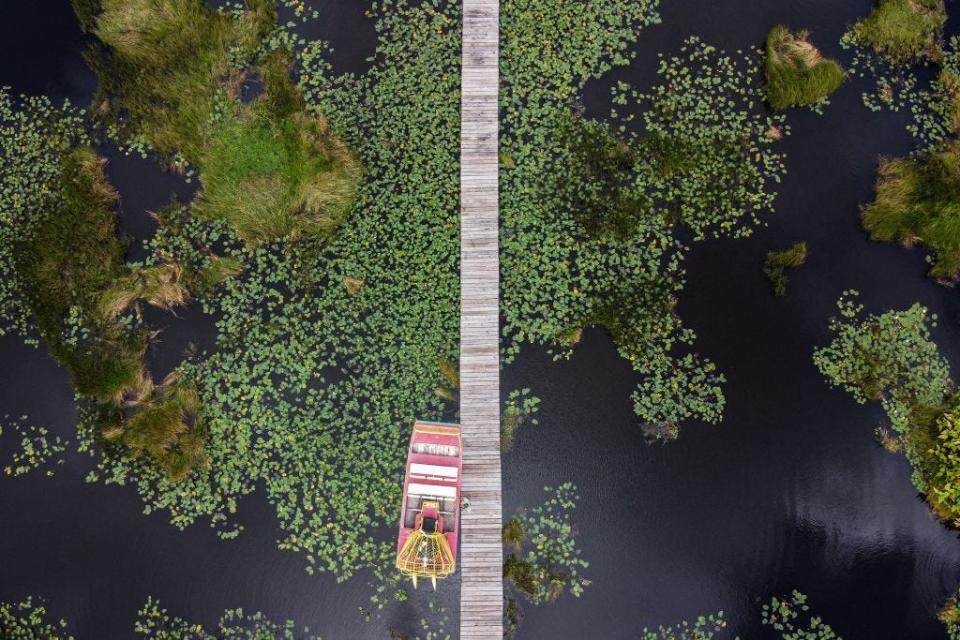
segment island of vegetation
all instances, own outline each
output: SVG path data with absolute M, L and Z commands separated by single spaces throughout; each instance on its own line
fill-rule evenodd
M 855 24 L 850 31 L 851 36 L 856 42 L 869 47 L 892 64 L 908 64 L 925 59 L 936 60 L 940 57 L 942 32 L 946 19 L 944 0 L 880 0 L 868 16 Z
M 809 31 L 793 32 L 785 25 L 777 25 L 769 33 L 766 40 L 764 53 L 765 93 L 767 101 L 775 109 L 783 109 L 788 107 L 820 104 L 841 86 L 844 80 L 844 71 L 837 61 L 823 57 L 820 52 L 809 40 Z
M 881 403 L 895 434 L 895 448 L 902 448 L 913 468 L 912 479 L 918 490 L 924 494 L 936 514 L 956 526 L 960 524 L 960 397 L 950 376 L 948 363 L 939 353 L 929 331 L 936 320 L 919 304 L 903 311 L 889 311 L 879 314 L 865 314 L 862 306 L 855 301 L 856 292 L 849 291 L 838 302 L 839 316 L 829 323 L 834 336 L 830 344 L 815 350 L 814 362 L 831 384 L 845 389 L 859 402 L 876 401 Z

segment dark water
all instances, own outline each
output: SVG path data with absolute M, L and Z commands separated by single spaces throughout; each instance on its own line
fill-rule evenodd
M 663 447 L 644 444 L 628 399 L 637 380 L 602 332 L 590 331 L 570 362 L 556 363 L 531 348 L 504 372 L 504 389 L 530 385 L 543 400 L 540 427 L 521 432 L 504 465 L 506 512 L 542 499 L 542 485 L 571 480 L 580 486 L 579 530 L 592 584 L 581 599 L 565 597 L 553 607 L 527 608 L 519 638 L 635 638 L 641 628 L 722 609 L 744 639 L 765 637 L 757 624 L 759 601 L 797 587 L 809 594 L 815 608 L 848 640 L 907 640 L 945 637 L 934 613 L 960 582 L 960 545 L 956 534 L 935 521 L 910 485 L 908 464 L 876 446 L 872 429 L 884 419 L 878 407 L 856 405 L 844 392 L 828 389 L 810 361 L 812 348 L 827 341 L 826 321 L 842 289 L 857 288 L 871 311 L 923 302 L 942 317 L 935 337 L 953 363 L 960 364 L 960 305 L 955 292 L 925 280 L 922 253 L 868 242 L 858 225 L 858 205 L 869 200 L 877 155 L 905 153 L 912 145 L 900 116 L 871 114 L 860 105 L 861 84 L 851 83 L 838 93 L 822 118 L 805 112 L 790 113 L 793 135 L 784 141 L 789 172 L 769 226 L 750 239 L 697 244 L 688 260 L 689 282 L 678 312 L 698 334 L 697 351 L 714 359 L 728 376 L 726 421 L 720 426 L 688 424 L 678 442 Z M 152 594 L 176 614 L 210 625 L 224 608 L 239 607 L 305 623 L 328 638 L 383 638 L 389 625 L 407 627 L 422 614 L 425 597 L 393 607 L 377 622 L 363 623 L 357 612 L 369 593 L 362 578 L 338 586 L 330 578 L 306 576 L 299 555 L 277 551 L 275 516 L 261 494 L 244 499 L 239 513 L 246 532 L 236 541 L 222 542 L 202 523 L 179 533 L 159 513 L 145 518 L 135 490 L 83 483 L 90 460 L 72 453 L 53 479 L 37 475 L 0 480 L 0 601 L 40 594 L 80 639 L 129 638 L 136 609 Z M 835 44 L 846 25 L 869 10 L 870 0 L 775 2 L 666 0 L 662 9 L 665 24 L 642 31 L 637 62 L 590 86 L 585 101 L 592 113 L 605 115 L 608 82 L 619 77 L 640 86 L 652 80 L 657 51 L 674 51 L 689 33 L 731 50 L 757 44 L 776 21 L 810 29 L 826 54 L 845 57 Z M 94 84 L 80 57 L 83 41 L 66 0 L 1 3 L 0 82 L 26 92 L 86 101 Z M 72 394 L 67 376 L 45 351 L 0 338 L 0 414 L 25 415 L 63 435 L 73 434 Z M 110 176 L 121 192 L 121 231 L 137 241 L 153 232 L 146 211 L 191 194 L 191 187 L 147 162 L 110 153 Z M 362 72 L 372 51 L 373 27 L 362 16 L 364 1 L 317 0 L 323 19 L 308 35 L 332 41 L 336 72 Z M 157 376 L 175 366 L 189 342 L 212 349 L 212 320 L 193 309 L 149 318 L 165 331 L 150 360 Z M 760 269 L 766 251 L 807 240 L 810 261 L 791 275 L 786 299 L 774 299 Z M 438 592 L 456 620 L 455 580 Z M 0 460 L 9 454 L 10 442 L 2 439 Z
M 541 352 L 528 352 L 504 373 L 504 389 L 529 385 L 543 399 L 541 427 L 523 433 L 504 464 L 508 511 L 542 496 L 541 485 L 573 480 L 580 488 L 579 529 L 594 581 L 581 599 L 538 610 L 528 607 L 522 638 L 636 638 L 640 629 L 722 609 L 742 638 L 766 638 L 759 624 L 759 601 L 797 588 L 809 594 L 813 607 L 846 639 L 891 640 L 945 638 L 935 613 L 960 583 L 960 546 L 956 533 L 935 522 L 909 482 L 910 468 L 901 456 L 887 454 L 874 442 L 873 429 L 885 419 L 877 406 L 858 406 L 845 392 L 829 389 L 811 362 L 812 348 L 829 340 L 826 323 L 842 290 L 855 287 L 870 311 L 923 303 L 942 318 L 935 339 L 955 366 L 960 363 L 960 308 L 956 291 L 928 282 L 921 252 L 869 242 L 858 225 L 858 205 L 870 200 L 877 156 L 903 154 L 913 147 L 899 116 L 871 114 L 859 104 L 864 83 L 854 81 L 838 92 L 822 118 L 804 111 L 789 113 L 794 134 L 782 143 L 788 154 L 788 174 L 769 225 L 749 240 L 719 240 L 696 245 L 687 262 L 690 281 L 679 306 L 680 316 L 698 333 L 697 351 L 715 360 L 727 376 L 725 422 L 718 426 L 688 424 L 675 444 L 651 447 L 643 444 L 628 397 L 637 380 L 602 332 L 589 332 L 569 363 L 554 364 Z M 652 80 L 658 51 L 674 52 L 689 33 L 729 50 L 760 44 L 770 26 L 779 22 L 812 29 L 814 42 L 827 54 L 847 59 L 836 43 L 847 24 L 869 11 L 871 1 L 754 2 L 750 1 L 676 2 L 662 2 L 663 24 L 642 32 L 635 65 L 590 86 L 585 102 L 595 115 L 606 114 L 609 78 L 621 78 L 641 87 Z M 784 248 L 801 239 L 809 243 L 809 262 L 790 275 L 787 298 L 775 299 L 760 269 L 767 250 Z

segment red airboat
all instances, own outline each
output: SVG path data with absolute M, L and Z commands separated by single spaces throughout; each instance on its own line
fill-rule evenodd
M 444 578 L 455 572 L 456 565 L 461 486 L 462 456 L 461 431 L 458 424 L 419 422 L 415 423 L 409 446 L 398 537 L 396 567 L 402 574 L 411 577 L 416 588 L 418 578 L 429 578 L 435 588 L 437 578 Z

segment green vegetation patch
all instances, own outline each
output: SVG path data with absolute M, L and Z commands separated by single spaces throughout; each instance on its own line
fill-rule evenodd
M 813 360 L 830 384 L 844 388 L 859 402 L 880 401 L 914 471 L 912 478 L 917 489 L 925 494 L 934 511 L 942 518 L 955 524 L 960 521 L 960 395 L 954 392 L 955 384 L 950 377 L 948 363 L 940 354 L 929 334 L 937 318 L 929 317 L 925 308 L 917 304 L 906 310 L 864 315 L 862 306 L 853 301 L 854 292 L 846 292 L 838 303 L 840 317 L 832 319 L 830 325 L 835 337 L 830 344 L 815 351 Z
M 500 19 L 507 37 L 502 55 L 503 93 L 501 184 L 504 346 L 509 361 L 525 342 L 550 345 L 557 357 L 568 357 L 586 327 L 603 326 L 642 379 L 633 397 L 635 412 L 649 435 L 672 438 L 685 420 L 720 421 L 723 407 L 722 376 L 713 363 L 686 350 L 695 336 L 673 312 L 684 285 L 682 237 L 746 236 L 772 206 L 776 187 L 785 169 L 774 142 L 787 132 L 782 117 L 764 114 L 758 55 L 729 56 L 696 39 L 688 40 L 677 54 L 662 57 L 655 86 L 641 93 L 621 84 L 613 88 L 611 120 L 591 120 L 570 109 L 570 101 L 590 78 L 629 60 L 623 52 L 636 35 L 632 24 L 647 24 L 657 19 L 652 6 L 645 3 L 589 5 L 554 2 L 523 2 L 506 5 Z M 573 35 L 558 43 L 550 37 L 560 29 Z
M 900 242 L 908 246 L 923 244 L 934 250 L 934 257 L 929 276 L 947 280 L 955 279 L 960 268 L 960 142 L 953 141 L 938 149 L 915 157 L 886 160 L 880 164 L 874 201 L 864 207 L 862 220 L 865 228 L 875 240 Z
M 190 428 L 140 428 L 154 415 L 158 394 L 166 393 L 169 385 L 156 388 L 142 364 L 150 333 L 140 317 L 140 300 L 167 310 L 185 303 L 189 294 L 183 283 L 184 268 L 174 262 L 129 266 L 124 263 L 125 244 L 117 237 L 115 210 L 118 197 L 103 175 L 105 161 L 91 149 L 80 117 L 68 106 L 59 109 L 42 99 L 22 99 L 19 104 L 3 91 L 0 101 L 5 126 L 0 132 L 0 151 L 6 163 L 0 202 L 5 215 L 0 221 L 0 269 L 5 281 L 2 293 L 10 330 L 25 336 L 38 332 L 56 359 L 68 369 L 83 403 L 90 406 L 91 424 L 88 431 L 93 441 L 106 445 L 106 454 L 120 458 L 145 456 L 175 482 L 205 462 L 203 425 L 193 419 L 200 409 L 190 410 Z M 37 458 L 46 441 L 41 436 L 28 441 Z M 172 396 L 183 400 L 183 389 L 177 387 Z M 62 451 L 61 442 L 49 446 Z
M 823 58 L 820 52 L 809 40 L 809 31 L 792 32 L 785 25 L 777 25 L 768 34 L 765 46 L 764 61 L 765 83 L 764 88 L 767 100 L 774 109 L 782 109 L 793 106 L 813 105 L 822 102 L 844 82 L 844 70 L 835 60 Z
M 52 622 L 48 620 L 48 612 L 43 605 L 35 603 L 32 597 L 16 603 L 0 602 L 0 638 L 7 640 L 73 640 L 73 636 L 66 632 L 66 622 L 62 620 Z
M 781 640 L 843 640 L 836 632 L 818 616 L 811 611 L 806 594 L 794 590 L 791 594 L 781 597 L 775 597 L 763 605 L 760 614 L 761 624 L 769 629 L 764 637 Z M 672 626 L 661 626 L 654 630 L 645 627 L 640 636 L 640 640 L 719 640 L 723 638 L 731 638 L 723 610 L 713 614 L 700 616 L 692 622 L 684 621 Z
M 312 635 L 307 627 L 298 628 L 294 622 L 289 620 L 280 623 L 272 621 L 260 612 L 249 613 L 239 608 L 225 611 L 219 620 L 215 631 L 209 631 L 199 624 L 187 621 L 171 614 L 155 599 L 149 598 L 139 611 L 134 627 L 137 636 L 152 640 L 254 640 L 320 640 L 320 636 Z
M 807 255 L 807 247 L 805 242 L 797 242 L 787 249 L 780 251 L 768 251 L 764 264 L 763 271 L 770 281 L 773 287 L 775 295 L 779 297 L 786 295 L 786 286 L 788 279 L 785 273 L 787 269 L 797 268 L 806 262 Z
M 894 64 L 908 64 L 925 58 L 933 60 L 939 59 L 943 28 L 946 21 L 946 12 L 943 0 L 881 0 L 868 16 L 855 24 L 851 30 L 852 37 Z
M 907 129 L 920 143 L 914 153 L 906 157 L 881 160 L 878 170 L 874 199 L 863 208 L 862 219 L 865 228 L 876 241 L 897 241 L 908 247 L 921 244 L 932 250 L 930 277 L 946 282 L 954 281 L 960 271 L 960 212 L 957 205 L 960 188 L 960 108 L 960 39 L 952 37 L 945 48 L 938 74 L 927 88 L 919 89 L 919 80 L 914 73 L 901 73 L 892 81 L 878 75 L 877 84 L 891 89 L 895 84 L 902 89 L 898 102 L 890 101 L 891 108 L 898 109 L 902 105 L 910 106 L 911 116 Z M 867 68 L 876 75 L 881 71 L 867 63 Z M 869 104 L 873 99 L 864 94 Z
M 52 464 L 61 465 L 65 461 L 60 456 L 66 449 L 66 442 L 59 436 L 52 436 L 47 428 L 27 423 L 27 416 L 21 416 L 15 419 L 4 415 L 4 422 L 0 427 L 0 437 L 5 431 L 14 433 L 19 439 L 19 447 L 14 451 L 9 465 L 3 466 L 3 474 L 10 476 L 19 476 Z M 54 469 L 47 467 L 46 476 L 54 476 Z
M 538 425 L 538 420 L 535 416 L 539 410 L 540 398 L 530 394 L 530 388 L 512 389 L 508 395 L 503 413 L 501 417 L 501 424 L 500 443 L 502 452 L 511 451 L 517 431 L 526 424 L 533 426 Z
M 273 0 L 248 2 L 249 10 L 225 12 L 207 8 L 201 0 L 103 0 L 91 23 L 101 44 L 91 49 L 88 58 L 100 81 L 94 114 L 117 139 L 147 146 L 178 167 L 185 162 L 198 170 L 203 188 L 194 210 L 202 217 L 226 219 L 243 239 L 253 245 L 282 237 L 329 239 L 351 207 L 360 169 L 354 156 L 330 129 L 325 118 L 307 110 L 301 94 L 290 79 L 291 59 L 281 51 L 267 52 L 262 42 L 277 25 Z M 248 103 L 239 96 L 241 84 L 253 77 L 263 92 Z M 82 18 L 92 12 L 78 3 L 77 10 Z
M 581 558 L 575 540 L 576 531 L 571 522 L 571 515 L 576 506 L 576 487 L 568 482 L 555 488 L 547 487 L 543 488 L 549 497 L 542 505 L 538 505 L 529 510 L 520 510 L 503 528 L 503 541 L 511 551 L 505 555 L 504 575 L 531 603 L 540 604 L 554 601 L 567 590 L 577 598 L 591 582 L 580 574 L 580 570 L 588 567 L 589 563 Z
M 386 6 L 373 11 L 380 35 L 376 64 L 363 78 L 331 77 L 322 43 L 303 44 L 297 59 L 308 111 L 326 113 L 369 170 L 358 183 L 354 213 L 322 252 L 311 242 L 277 242 L 251 247 L 221 218 L 200 218 L 174 204 L 158 213 L 162 226 L 150 244 L 149 266 L 175 263 L 183 267 L 182 281 L 218 319 L 218 352 L 180 366 L 180 383 L 194 383 L 201 402 L 200 424 L 208 435 L 203 464 L 178 482 L 153 462 L 147 446 L 140 457 L 99 456 L 92 480 L 136 486 L 149 512 L 163 509 L 178 528 L 205 519 L 225 538 L 240 534 L 235 515 L 241 497 L 262 488 L 276 513 L 280 548 L 300 553 L 308 572 L 326 571 L 343 580 L 364 568 L 388 573 L 396 547 L 383 526 L 395 522 L 410 429 L 415 419 L 443 419 L 446 404 L 434 391 L 447 383 L 438 362 L 458 362 L 459 242 L 458 202 L 460 3 L 452 2 L 414 7 Z M 191 434 L 190 412 L 169 406 L 164 393 L 146 402 L 149 419 L 144 432 Z M 81 416 L 85 449 L 97 447 L 97 415 L 85 407 Z M 284 96 L 266 91 L 260 98 L 282 104 Z M 108 445 L 122 447 L 124 435 L 119 435 Z M 274 156 L 249 162 L 279 162 Z
M 121 396 L 136 384 L 147 343 L 146 332 L 98 313 L 101 294 L 123 274 L 125 245 L 117 238 L 115 212 L 117 197 L 103 175 L 104 161 L 89 148 L 79 147 L 62 156 L 57 197 L 35 222 L 27 236 L 14 247 L 13 259 L 24 297 L 39 330 L 57 359 L 71 371 L 76 389 L 83 394 L 105 399 Z

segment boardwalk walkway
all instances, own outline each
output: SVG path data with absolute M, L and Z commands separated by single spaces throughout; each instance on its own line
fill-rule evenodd
M 460 554 L 462 580 L 460 638 L 465 639 L 501 640 L 503 596 L 501 526 L 502 517 L 500 451 L 499 344 L 498 175 L 498 61 L 499 11 L 498 0 L 463 0 L 461 131 L 461 267 L 460 368 L 461 422 L 464 448 L 462 489 L 471 506 L 469 512 L 462 515 Z

